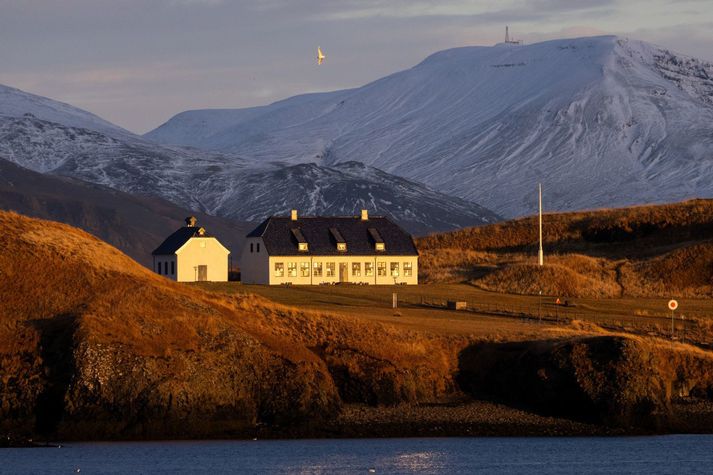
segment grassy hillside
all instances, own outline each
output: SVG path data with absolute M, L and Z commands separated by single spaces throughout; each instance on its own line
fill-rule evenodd
M 580 212 L 546 214 L 543 219 L 544 233 L 545 267 L 536 266 L 538 237 L 536 216 L 475 228 L 428 236 L 417 240 L 421 256 L 421 275 L 427 282 L 469 282 L 484 289 L 516 293 L 536 294 L 541 290 L 548 295 L 587 297 L 642 296 L 707 298 L 713 296 L 713 200 L 694 200 L 675 204 Z
M 511 341 L 505 325 L 495 338 L 486 334 L 406 329 L 359 316 L 308 311 L 283 306 L 252 294 L 215 292 L 172 282 L 145 269 L 121 252 L 85 232 L 55 222 L 32 219 L 14 213 L 0 212 L 0 285 L 0 436 L 40 436 L 64 439 L 227 437 L 283 433 L 289 429 L 303 435 L 356 435 L 473 434 L 478 433 L 537 434 L 540 427 L 551 433 L 599 433 L 600 427 L 617 427 L 622 430 L 710 430 L 712 421 L 713 355 L 701 349 L 646 337 L 609 333 L 593 325 L 565 328 L 531 326 L 527 333 L 515 328 L 516 341 Z M 688 422 L 680 421 L 691 402 L 702 406 Z M 573 395 L 578 404 L 561 405 L 563 394 Z M 455 430 L 443 430 L 439 421 L 451 421 Z M 517 381 L 517 392 L 507 391 L 508 381 Z
M 136 196 L 106 187 L 88 183 L 68 177 L 41 174 L 18 166 L 0 158 L 0 210 L 14 211 L 29 216 L 57 221 L 81 228 L 118 248 L 143 265 L 153 266 L 151 252 L 169 235 L 184 224 L 184 217 L 195 215 L 202 226 L 215 235 L 232 251 L 232 259 L 235 266 L 242 249 L 244 237 L 252 226 L 247 223 L 236 222 L 187 210 L 159 198 L 146 196 Z
M 159 435 L 211 435 L 249 432 L 259 423 L 320 422 L 335 415 L 343 401 L 379 404 L 426 401 L 445 396 L 455 389 L 451 378 L 456 362 L 448 340 L 429 338 L 357 319 L 302 312 L 281 306 L 255 296 L 224 296 L 172 282 L 148 271 L 117 250 L 82 231 L 58 223 L 31 219 L 12 213 L 0 212 L 0 226 L 7 230 L 0 238 L 0 295 L 0 401 L 0 429 L 47 432 L 72 437 Z

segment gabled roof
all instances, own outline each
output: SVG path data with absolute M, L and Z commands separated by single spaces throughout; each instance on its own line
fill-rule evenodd
M 405 231 L 386 217 L 371 217 L 367 220 L 362 220 L 358 217 L 302 217 L 294 221 L 289 217 L 274 216 L 267 219 L 246 236 L 250 238 L 262 237 L 267 254 L 272 256 L 309 255 L 418 255 L 418 251 L 410 234 Z M 299 229 L 300 233 L 309 246 L 309 251 L 299 252 L 293 229 Z M 346 242 L 348 251 L 337 251 L 336 242 Z M 376 252 L 375 241 L 385 243 L 385 250 Z
M 206 238 L 207 237 L 213 237 L 205 233 L 199 236 L 199 230 L 203 228 L 196 226 L 187 226 L 179 229 L 173 233 L 156 248 L 152 253 L 152 255 L 172 255 L 186 243 L 190 239 L 194 237 Z

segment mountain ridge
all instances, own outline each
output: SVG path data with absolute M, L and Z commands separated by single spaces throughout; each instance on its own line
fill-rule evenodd
M 182 208 L 241 221 L 259 220 L 297 208 L 316 214 L 353 214 L 357 203 L 371 206 L 370 211 L 388 215 L 410 231 L 421 234 L 496 221 L 497 215 L 475 204 L 435 192 L 417 183 L 387 174 L 373 167 L 362 167 L 357 174 L 350 165 L 336 164 L 333 168 L 321 166 L 305 170 L 275 161 L 257 163 L 235 155 L 171 145 L 161 145 L 119 129 L 110 131 L 101 119 L 70 106 L 10 88 L 4 90 L 12 92 L 10 101 L 0 103 L 0 156 L 18 165 L 40 173 L 73 177 L 82 181 L 110 187 L 130 194 L 155 196 L 169 201 Z M 263 190 L 258 196 L 247 190 Z
M 713 140 L 707 125 L 713 121 L 713 65 L 648 43 L 611 36 L 546 41 L 527 46 L 461 47 L 434 53 L 415 66 L 354 89 L 292 98 L 251 110 L 249 118 L 241 109 L 228 121 L 230 113 L 222 109 L 220 125 L 215 131 L 204 130 L 185 144 L 209 150 L 237 153 L 255 162 L 273 159 L 295 164 L 309 162 L 330 166 L 343 161 L 359 161 L 396 175 L 421 182 L 440 192 L 475 201 L 507 217 L 534 212 L 534 183 L 544 181 L 550 209 L 563 210 L 672 201 L 713 195 L 713 187 L 705 177 L 713 174 Z M 182 134 L 181 121 L 210 121 L 212 111 L 183 112 L 175 124 L 170 120 L 144 137 L 165 143 Z

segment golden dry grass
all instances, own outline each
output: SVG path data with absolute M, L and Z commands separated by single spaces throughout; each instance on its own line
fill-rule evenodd
M 713 200 L 694 200 L 676 204 L 568 213 L 551 213 L 544 216 L 545 268 L 537 270 L 537 219 L 531 217 L 475 228 L 428 236 L 416 241 L 421 254 L 420 275 L 425 282 L 471 282 L 480 288 L 502 292 L 535 294 L 542 290 L 545 294 L 579 297 L 613 297 L 621 295 L 653 297 L 672 297 L 704 298 L 713 296 Z
M 452 390 L 450 375 L 454 370 L 456 347 L 465 344 L 465 340 L 400 329 L 378 322 L 366 321 L 357 317 L 299 310 L 274 303 L 255 295 L 224 295 L 170 281 L 147 270 L 117 250 L 82 231 L 54 222 L 31 219 L 12 213 L 0 212 L 0 225 L 14 232 L 0 235 L 0 298 L 3 303 L 0 319 L 0 356 L 10 358 L 18 354 L 33 354 L 38 348 L 42 323 L 66 316 L 76 319 L 77 331 L 74 339 L 88 344 L 124 348 L 127 354 L 145 358 L 167 358 L 177 353 L 189 354 L 199 352 L 205 365 L 224 365 L 222 349 L 231 339 L 231 335 L 243 335 L 272 354 L 296 364 L 324 365 L 324 353 L 357 352 L 372 361 L 386 361 L 399 374 L 410 369 L 426 377 L 431 393 L 423 396 L 430 397 Z
M 339 402 L 359 402 L 373 405 L 439 401 L 461 395 L 455 375 L 461 371 L 463 351 L 484 342 L 530 341 L 536 348 L 543 341 L 576 341 L 587 335 L 612 335 L 601 328 L 582 321 L 569 326 L 534 325 L 511 319 L 448 313 L 414 307 L 399 309 L 401 317 L 376 304 L 393 290 L 416 297 L 424 288 L 366 288 L 362 287 L 294 289 L 250 288 L 271 298 L 283 292 L 308 304 L 299 309 L 244 291 L 244 287 L 232 284 L 238 292 L 208 291 L 201 287 L 175 283 L 148 271 L 112 247 L 79 230 L 61 224 L 0 212 L 0 225 L 12 231 L 0 235 L 0 361 L 1 431 L 10 420 L 23 424 L 33 416 L 43 393 L 60 403 L 58 423 L 70 434 L 108 434 L 145 433 L 152 427 L 159 434 L 185 434 L 187 423 L 192 434 L 214 434 L 215 427 L 248 428 L 261 421 L 288 423 L 334 416 Z M 691 378 L 711 379 L 704 365 L 711 363 L 707 352 L 676 344 L 677 364 L 685 359 Z M 566 257 L 591 273 L 607 273 L 599 258 Z M 654 339 L 628 336 L 630 341 L 662 346 Z M 126 430 L 125 422 L 140 420 L 139 424 Z M 223 409 L 235 420 L 225 422 Z M 68 380 L 58 380 L 63 370 Z M 225 290 L 231 285 L 210 286 Z M 498 295 L 505 300 L 517 297 Z

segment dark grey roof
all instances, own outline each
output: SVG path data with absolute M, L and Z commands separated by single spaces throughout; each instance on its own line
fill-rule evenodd
M 247 237 L 262 237 L 268 254 L 276 255 L 418 255 L 418 251 L 410 234 L 405 231 L 386 217 L 371 217 L 367 220 L 362 220 L 358 217 L 300 217 L 296 222 L 287 217 L 271 217 L 263 222 L 247 235 Z M 298 239 L 292 229 L 298 229 L 300 234 L 308 244 L 308 251 L 298 251 Z M 375 251 L 375 244 L 379 238 L 385 243 L 385 251 Z M 347 251 L 338 251 L 336 244 L 340 239 L 347 244 Z
M 298 243 L 307 243 L 306 239 L 301 232 L 302 231 L 298 228 L 292 228 L 291 231 L 294 237 Z
M 190 239 L 193 237 L 213 237 L 206 233 L 201 236 L 199 236 L 199 231 L 201 228 L 197 226 L 187 226 L 179 229 L 173 233 L 156 248 L 152 253 L 152 255 L 169 255 L 173 254 Z
M 376 228 L 370 227 L 369 226 L 368 231 L 370 236 L 375 243 L 384 243 L 383 239 Z

